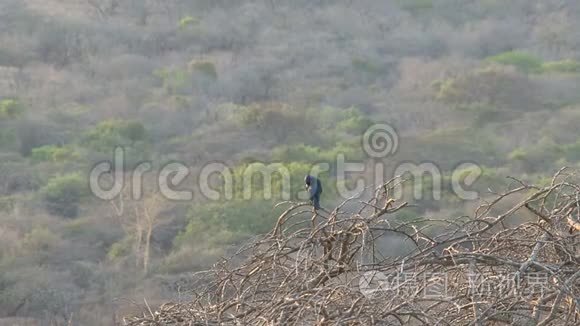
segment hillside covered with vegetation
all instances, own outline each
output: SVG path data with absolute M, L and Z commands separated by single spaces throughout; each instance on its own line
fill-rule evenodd
M 236 179 L 254 162 L 280 162 L 291 171 L 294 199 L 313 163 L 328 162 L 331 169 L 323 174 L 323 206 L 332 207 L 339 201 L 335 185 L 336 156 L 343 153 L 349 161 L 371 162 L 361 147 L 361 136 L 373 123 L 387 123 L 396 128 L 400 139 L 398 152 L 381 160 L 392 173 L 401 162 L 434 162 L 447 177 L 462 162 L 476 163 L 484 172 L 475 185 L 481 200 L 511 182 L 507 175 L 542 186 L 562 166 L 580 167 L 580 14 L 580 2 L 573 0 L 332 0 L 232 0 L 0 0 L 0 318 L 24 317 L 80 325 L 109 325 L 146 297 L 150 305 L 179 298 L 192 280 L 192 272 L 207 268 L 251 237 L 270 230 L 280 212 L 274 206 L 284 195 L 275 186 L 272 200 L 263 200 L 259 194 L 246 201 L 237 187 L 231 200 L 211 201 L 196 191 L 191 201 L 167 201 L 155 191 L 156 173 L 146 174 L 143 199 L 132 200 L 128 192 L 111 201 L 97 199 L 88 188 L 90 170 L 99 162 L 112 159 L 115 146 L 124 146 L 127 172 L 145 160 L 152 163 L 152 172 L 171 162 L 181 162 L 192 170 L 186 185 L 193 189 L 200 171 L 209 162 L 222 162 L 232 168 Z M 442 218 L 470 215 L 478 201 L 462 201 L 446 190 L 439 201 L 427 196 L 393 218 L 402 220 L 422 216 Z

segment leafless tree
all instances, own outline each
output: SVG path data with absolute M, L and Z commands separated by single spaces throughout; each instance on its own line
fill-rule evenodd
M 196 293 L 194 302 L 165 304 L 156 312 L 146 313 L 143 317 L 125 318 L 125 325 L 253 324 L 264 325 L 278 324 L 313 325 L 341 324 L 364 325 L 409 324 L 478 325 L 502 324 L 533 325 L 577 325 L 580 320 L 580 236 L 577 218 L 580 214 L 580 186 L 573 183 L 577 176 L 561 169 L 548 186 L 529 185 L 515 179 L 512 187 L 478 208 L 472 218 L 441 220 L 422 218 L 410 221 L 398 221 L 388 216 L 406 207 L 406 203 L 397 204 L 388 196 L 399 180 L 395 179 L 378 188 L 374 200 L 360 203 L 358 212 L 345 214 L 343 208 L 352 198 L 343 203 L 331 212 L 306 218 L 310 211 L 302 203 L 293 204 L 280 216 L 273 230 L 267 235 L 243 248 L 234 260 L 220 262 L 210 271 L 196 275 L 201 282 L 211 280 L 210 285 Z M 404 256 L 396 257 L 375 245 L 383 238 L 394 235 L 406 237 L 416 248 Z M 525 198 L 507 209 L 499 203 L 514 198 Z M 536 219 L 517 222 L 521 213 L 532 214 Z M 498 280 L 518 281 L 511 287 L 502 287 Z M 407 276 L 402 282 L 392 283 L 401 275 Z M 541 283 L 535 283 L 539 274 L 545 276 Z M 433 297 L 426 294 L 431 290 L 439 290 Z M 247 257 L 241 264 L 235 263 L 240 257 Z M 540 286 L 541 290 L 534 291 L 534 286 Z
M 143 267 L 143 273 L 147 274 L 149 270 L 149 266 L 151 255 L 151 242 L 154 229 L 163 223 L 167 222 L 167 218 L 163 216 L 163 210 L 166 205 L 164 198 L 158 194 L 152 194 L 146 197 L 139 199 L 132 199 L 128 193 L 124 192 L 116 199 L 109 202 L 116 217 L 128 236 L 133 239 L 133 248 L 136 258 L 136 267 Z

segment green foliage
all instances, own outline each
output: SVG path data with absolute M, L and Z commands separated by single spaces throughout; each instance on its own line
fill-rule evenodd
M 199 19 L 195 18 L 191 16 L 188 15 L 179 20 L 179 26 L 181 29 L 185 29 L 190 27 L 199 25 L 200 22 Z
M 349 109 L 346 113 L 344 119 L 338 123 L 336 127 L 337 131 L 344 131 L 350 134 L 355 135 L 363 135 L 366 130 L 373 124 L 372 120 L 365 116 L 359 111 L 355 109 Z
M 0 128 L 0 148 L 5 149 L 7 149 L 11 150 L 15 148 L 18 140 L 15 130 L 12 128 Z
M 528 153 L 522 148 L 518 148 L 509 153 L 508 158 L 511 160 L 525 160 L 528 155 Z
M 132 246 L 134 242 L 134 240 L 130 237 L 125 237 L 120 241 L 113 243 L 109 249 L 107 253 L 107 258 L 110 260 L 114 260 L 112 261 L 119 259 L 128 255 L 132 252 Z
M 387 72 L 386 67 L 380 64 L 367 59 L 359 58 L 355 58 L 350 62 L 355 72 L 359 73 L 359 76 L 365 80 L 371 81 L 381 76 L 385 76 Z
M 9 213 L 13 211 L 15 202 L 15 200 L 13 197 L 9 196 L 4 196 L 6 197 L 0 197 L 0 212 L 5 212 Z
M 574 143 L 561 146 L 560 148 L 564 152 L 564 156 L 568 162 L 580 162 L 580 141 Z
M 167 95 L 183 94 L 184 96 L 191 89 L 192 83 L 191 77 L 190 73 L 186 70 L 177 68 L 175 69 L 165 68 L 154 71 L 154 76 L 160 79 L 162 83 L 162 87 Z
M 124 231 L 122 228 L 111 228 L 109 223 L 102 223 L 101 219 L 98 216 L 96 219 L 92 218 L 81 218 L 67 221 L 62 230 L 62 237 L 67 240 L 74 241 L 81 241 L 98 249 L 105 249 L 122 239 Z
M 0 120 L 9 120 L 14 119 L 20 116 L 24 113 L 24 106 L 19 100 L 15 99 L 4 99 L 0 101 Z
M 217 79 L 218 77 L 217 71 L 215 66 L 212 62 L 208 61 L 196 61 L 191 63 L 190 64 L 190 69 L 191 69 L 193 73 L 200 73 L 212 79 Z
M 508 157 L 512 163 L 513 169 L 519 172 L 530 173 L 536 173 L 554 168 L 554 164 L 560 159 L 564 157 L 574 160 L 575 158 L 575 154 L 574 145 L 562 146 L 558 146 L 552 139 L 544 138 L 533 146 L 522 148 L 518 148 L 511 152 Z
M 440 101 L 455 105 L 456 108 L 471 106 L 475 104 L 480 107 L 504 107 L 524 110 L 531 110 L 538 107 L 534 86 L 526 76 L 509 69 L 502 68 L 501 66 L 491 66 L 483 69 L 479 69 L 454 77 L 436 81 L 431 85 L 435 91 L 435 98 Z
M 318 162 L 322 160 L 322 151 L 319 147 L 311 146 L 303 144 L 299 144 L 295 145 L 282 145 L 277 147 L 273 149 L 272 154 L 272 159 L 276 161 L 288 162 L 292 161 L 305 162 Z
M 168 257 L 166 269 L 174 271 L 184 271 L 191 270 L 197 264 L 211 262 L 216 255 L 223 255 L 225 249 L 232 244 L 237 243 L 254 234 L 267 232 L 275 221 L 273 220 L 279 211 L 273 209 L 273 202 L 260 200 L 236 200 L 232 201 L 207 203 L 191 206 L 188 215 L 189 220 L 186 229 L 174 239 L 174 253 Z M 185 255 L 188 262 L 182 261 Z
M 143 143 L 147 141 L 147 132 L 145 128 L 141 123 L 136 121 L 116 120 L 105 120 L 92 129 L 85 133 L 83 144 L 94 150 L 105 153 L 111 153 L 116 146 L 133 146 L 133 147 L 139 143 Z
M 510 51 L 493 56 L 487 58 L 488 61 L 505 65 L 509 65 L 514 66 L 523 72 L 528 73 L 538 73 L 542 71 L 542 67 L 543 63 L 542 60 L 530 54 L 524 52 L 518 51 Z
M 487 133 L 482 132 L 474 133 L 473 128 L 469 128 L 447 129 L 425 134 L 415 139 L 407 141 L 407 146 L 400 148 L 397 154 L 407 160 L 414 162 L 435 162 L 440 169 L 447 170 L 453 169 L 457 162 L 466 159 L 477 162 L 480 164 L 497 164 L 500 159 L 497 152 L 497 144 L 493 138 Z
M 487 124 L 494 123 L 494 122 L 507 121 L 506 116 L 503 111 L 497 108 L 484 105 L 480 103 L 475 103 L 470 105 L 469 104 L 461 108 L 467 111 L 472 110 L 475 114 L 475 118 L 472 124 L 476 127 L 481 127 Z
M 352 160 L 363 159 L 363 154 L 359 143 L 348 144 L 343 142 L 335 144 L 333 148 L 324 149 L 317 147 L 303 144 L 289 145 L 282 145 L 273 149 L 272 154 L 272 158 L 277 161 L 288 162 L 299 162 L 311 164 L 320 163 L 327 163 L 331 165 L 331 168 L 336 162 L 339 155 L 343 155 L 348 160 Z
M 140 122 L 134 121 L 126 121 L 128 122 L 121 123 L 118 127 L 118 131 L 121 136 L 122 137 L 129 140 L 133 142 L 142 141 L 146 140 L 147 134 L 146 129 Z
M 191 221 L 186 229 L 184 236 L 196 234 L 203 232 L 206 224 L 209 224 L 223 227 L 233 233 L 230 237 L 223 234 L 224 238 L 212 240 L 217 244 L 225 244 L 237 238 L 234 234 L 245 236 L 268 232 L 275 223 L 276 214 L 279 210 L 274 210 L 274 201 L 261 200 L 257 199 L 255 200 L 238 200 L 216 203 L 211 203 L 192 207 L 189 213 Z
M 89 193 L 88 184 L 87 180 L 77 173 L 73 173 L 55 177 L 49 180 L 47 184 L 40 190 L 47 209 L 52 214 L 59 215 L 68 218 L 75 218 L 78 214 L 78 205 Z
M 36 163 L 43 162 L 51 162 L 60 163 L 72 161 L 80 159 L 80 155 L 73 147 L 67 146 L 62 147 L 53 145 L 44 146 L 32 149 L 30 157 L 32 161 Z
M 428 10 L 432 9 L 434 5 L 432 0 L 397 0 L 398 5 L 403 9 L 409 11 L 413 13 L 419 13 Z
M 237 110 L 236 116 L 238 121 L 244 126 L 249 126 L 258 125 L 263 119 L 263 115 L 258 106 L 252 107 L 242 107 Z
M 56 247 L 60 240 L 59 236 L 53 232 L 46 228 L 36 227 L 30 232 L 26 234 L 22 241 L 22 247 L 26 252 L 35 253 L 47 251 Z
M 568 60 L 555 61 L 551 62 L 547 62 L 542 65 L 542 71 L 548 73 L 552 72 L 561 73 L 580 73 L 580 62 L 572 59 L 566 59 Z
M 302 162 L 290 161 L 276 164 L 272 164 L 250 163 L 238 166 L 234 171 L 233 179 L 235 187 L 234 198 L 239 200 L 246 199 L 247 193 L 249 193 L 252 199 L 260 198 L 267 198 L 266 194 L 271 195 L 273 200 L 280 200 L 286 197 L 297 200 L 299 193 L 304 190 L 303 179 L 305 175 L 309 173 L 316 174 L 320 173 L 320 168 L 316 165 L 317 161 L 307 162 Z M 267 183 L 264 174 L 271 176 L 271 182 Z M 327 179 L 328 172 L 320 174 L 322 178 Z M 329 195 L 331 190 L 325 191 L 325 195 Z M 288 180 L 284 177 L 289 177 L 289 183 L 284 183 Z M 289 193 L 284 193 L 284 191 L 289 191 Z
M 269 141 L 279 142 L 289 142 L 296 141 L 300 139 L 308 139 L 311 141 L 316 141 L 317 134 L 311 131 L 314 129 L 314 122 L 307 119 L 302 113 L 292 109 L 291 107 L 277 103 L 267 103 L 248 106 L 243 106 L 237 107 L 232 117 L 242 128 L 254 131 L 258 131 L 263 138 Z

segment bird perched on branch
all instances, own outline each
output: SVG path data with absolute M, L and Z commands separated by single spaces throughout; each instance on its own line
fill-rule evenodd
M 320 196 L 322 192 L 322 187 L 321 183 L 319 179 L 315 177 L 310 175 L 306 175 L 305 180 L 305 186 L 307 190 L 309 195 L 309 199 L 314 207 L 315 210 L 319 210 L 321 208 L 320 205 Z

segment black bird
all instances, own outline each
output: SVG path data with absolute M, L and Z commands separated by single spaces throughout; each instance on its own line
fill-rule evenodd
M 315 210 L 319 210 L 321 208 L 320 205 L 320 196 L 322 192 L 322 187 L 321 183 L 319 179 L 315 177 L 310 175 L 306 175 L 305 180 L 305 182 L 306 188 L 309 194 L 309 199 L 312 203 L 315 209 Z

